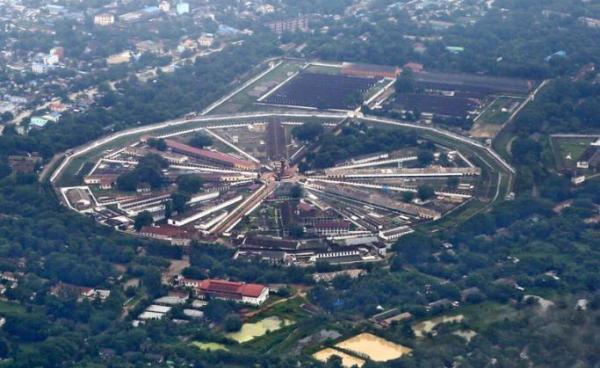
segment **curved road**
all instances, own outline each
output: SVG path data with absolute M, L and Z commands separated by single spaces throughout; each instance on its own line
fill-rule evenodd
M 118 132 L 91 142 L 69 151 L 66 157 L 50 177 L 50 182 L 54 183 L 72 159 L 121 138 L 142 133 L 149 133 L 153 131 L 171 127 L 179 126 L 183 127 L 188 124 L 203 122 L 214 122 L 233 121 L 241 119 L 264 119 L 278 117 L 303 119 L 310 118 L 333 119 L 342 119 L 349 116 L 344 113 L 287 113 L 255 112 L 251 113 L 203 116 L 190 119 L 182 118 L 136 128 L 126 130 Z M 367 122 L 378 123 L 403 127 L 419 130 L 427 131 L 455 140 L 486 151 L 489 155 L 507 171 L 513 174 L 517 173 L 513 167 L 509 164 L 491 148 L 486 146 L 475 140 L 440 128 L 413 123 L 390 119 L 371 116 L 356 116 L 357 119 Z

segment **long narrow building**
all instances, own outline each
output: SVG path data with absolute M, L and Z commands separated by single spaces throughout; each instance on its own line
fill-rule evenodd
M 257 164 L 251 161 L 238 158 L 224 153 L 193 147 L 175 140 L 169 139 L 165 139 L 166 146 L 171 149 L 171 151 L 198 159 L 210 163 L 227 167 L 230 167 L 243 170 L 253 170 L 257 168 Z

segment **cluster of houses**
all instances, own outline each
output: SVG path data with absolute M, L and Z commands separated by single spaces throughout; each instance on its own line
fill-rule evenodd
M 186 319 L 172 319 L 177 323 L 184 323 L 191 319 L 203 319 L 204 315 L 203 308 L 207 305 L 209 300 L 215 299 L 233 302 L 255 307 L 260 307 L 269 297 L 269 287 L 259 284 L 247 283 L 216 279 L 208 279 L 202 280 L 188 279 L 181 276 L 176 276 L 173 281 L 173 286 L 180 290 L 170 292 L 169 295 L 157 298 L 139 314 L 132 324 L 138 326 L 150 320 L 161 320 L 173 317 L 170 313 L 174 307 L 181 307 L 183 315 Z

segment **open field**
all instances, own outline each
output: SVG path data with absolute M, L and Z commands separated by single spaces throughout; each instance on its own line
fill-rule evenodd
M 534 82 L 522 79 L 484 76 L 473 74 L 451 73 L 429 72 L 419 72 L 415 74 L 415 80 L 418 85 L 425 89 L 444 90 L 449 90 L 454 91 L 457 96 L 480 98 L 486 95 L 504 93 L 524 95 L 528 94 L 535 84 Z
M 505 124 L 511 116 L 519 107 L 523 102 L 523 98 L 516 97 L 500 96 L 493 100 L 476 119 L 470 131 L 470 136 L 478 138 L 493 138 L 501 131 Z
M 318 360 L 325 363 L 333 356 L 339 356 L 342 360 L 342 367 L 350 368 L 354 366 L 361 367 L 365 364 L 365 360 L 361 359 L 332 348 L 326 348 L 313 354 L 313 357 Z
M 248 86 L 216 109 L 211 112 L 214 114 L 223 114 L 253 111 L 259 109 L 264 110 L 264 106 L 260 107 L 255 104 L 256 100 L 262 95 L 284 81 L 290 76 L 299 71 L 304 67 L 305 63 L 301 61 L 293 60 L 282 60 L 280 64 L 261 78 Z
M 225 345 L 217 343 L 211 342 L 206 343 L 204 342 L 192 342 L 191 344 L 201 350 L 208 351 L 229 351 L 229 350 Z
M 262 101 L 267 104 L 323 109 L 352 109 L 358 106 L 363 100 L 364 96 L 379 80 L 375 78 L 353 77 L 338 75 L 307 72 L 302 72 L 275 91 Z
M 414 324 L 412 327 L 416 337 L 423 337 L 434 330 L 438 325 L 448 323 L 455 323 L 463 321 L 464 317 L 463 315 L 458 315 L 454 316 L 442 316 L 431 319 Z
M 311 62 L 305 70 L 308 72 L 313 73 L 329 74 L 333 75 L 337 75 L 341 74 L 341 70 L 342 70 L 341 66 L 331 66 L 323 64 L 312 64 Z
M 442 116 L 463 118 L 469 115 L 470 112 L 477 109 L 479 105 L 471 99 L 460 97 L 415 93 L 404 93 L 395 97 L 393 104 L 393 109 L 412 111 L 418 111 L 422 113 L 429 113 Z
M 383 362 L 396 359 L 408 354 L 412 351 L 412 349 L 389 341 L 369 333 L 363 333 L 343 341 L 335 345 L 335 346 L 348 351 L 354 352 L 361 356 L 365 356 L 371 360 L 378 362 Z
M 557 164 L 559 170 L 566 169 L 575 169 L 577 161 L 592 142 L 596 140 L 594 137 L 550 137 L 556 164 Z
M 482 124 L 486 124 L 501 125 L 505 123 L 510 116 L 511 113 L 514 112 L 523 99 L 519 98 L 513 97 L 500 96 L 495 99 L 482 113 L 476 121 Z

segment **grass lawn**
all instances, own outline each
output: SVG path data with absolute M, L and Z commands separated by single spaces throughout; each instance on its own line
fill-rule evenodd
M 341 73 L 341 67 L 330 66 L 316 65 L 312 64 L 307 67 L 306 71 L 308 72 L 315 73 L 328 74 L 337 75 Z
M 495 99 L 485 110 L 481 115 L 477 121 L 478 123 L 487 124 L 500 125 L 505 123 L 510 116 L 510 115 L 514 110 L 510 108 L 516 103 L 520 103 L 523 99 L 502 96 Z
M 510 306 L 493 302 L 483 302 L 485 303 L 466 305 L 460 308 L 457 313 L 464 315 L 466 321 L 470 327 L 477 332 L 484 329 L 488 325 L 493 322 L 500 321 L 506 318 L 511 319 L 517 318 L 519 313 L 517 310 Z
M 299 71 L 305 62 L 285 60 L 281 64 L 261 78 L 251 84 L 239 93 L 213 111 L 212 114 L 221 114 L 265 110 L 264 106 L 254 104 L 258 98 L 288 78 L 293 73 Z
M 23 313 L 24 309 L 21 305 L 14 303 L 6 301 L 0 301 L 0 316 L 12 316 Z
M 555 160 L 559 166 L 559 169 L 564 168 L 575 168 L 577 161 L 583 153 L 595 139 L 590 137 L 580 138 L 567 138 L 551 137 L 552 143 L 554 150 Z

